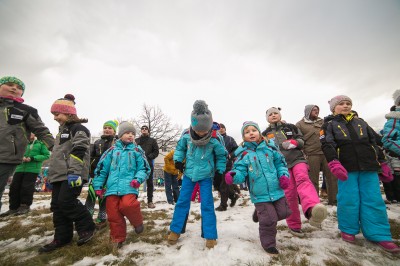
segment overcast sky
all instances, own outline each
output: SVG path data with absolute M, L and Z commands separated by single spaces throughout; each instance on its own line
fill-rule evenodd
M 209 104 L 214 120 L 226 124 L 228 134 L 240 141 L 240 127 L 245 120 L 253 120 L 259 123 L 261 128 L 266 128 L 265 110 L 272 106 L 281 107 L 283 119 L 294 124 L 303 117 L 305 104 L 320 105 L 322 118 L 329 113 L 328 99 L 343 93 L 353 99 L 353 108 L 374 128 L 382 128 L 385 121 L 384 117 L 393 103 L 392 94 L 400 85 L 400 1 L 379 0 L 295 1 L 260 0 L 194 1 L 112 1 L 0 0 L 0 76 L 11 75 L 19 77 L 26 83 L 25 103 L 37 108 L 43 120 L 53 133 L 57 133 L 58 125 L 49 111 L 52 102 L 68 93 L 75 94 L 78 116 L 89 118 L 88 127 L 94 135 L 98 135 L 105 121 L 119 117 L 134 118 L 139 115 L 143 104 L 158 106 L 175 123 L 185 127 L 189 125 L 192 106 L 196 99 L 203 99 Z

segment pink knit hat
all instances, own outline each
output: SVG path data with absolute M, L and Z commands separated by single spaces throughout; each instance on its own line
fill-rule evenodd
M 352 105 L 352 100 L 347 96 L 343 95 L 339 95 L 334 97 L 329 101 L 327 102 L 329 103 L 331 112 L 333 113 L 335 108 L 340 102 L 345 101 L 349 101 Z
M 55 101 L 51 107 L 51 113 L 55 113 L 70 114 L 76 115 L 77 113 L 75 106 L 75 97 L 71 94 L 67 94 L 63 97 L 65 98 L 61 98 Z

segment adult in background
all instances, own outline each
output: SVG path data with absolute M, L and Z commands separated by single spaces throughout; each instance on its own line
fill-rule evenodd
M 144 124 L 141 128 L 141 136 L 134 141 L 145 151 L 145 154 L 151 169 L 151 172 L 149 177 L 146 182 L 147 184 L 147 190 L 148 208 L 155 208 L 155 206 L 153 202 L 153 193 L 154 189 L 153 180 L 154 165 L 154 161 L 157 157 L 159 154 L 159 147 L 156 140 L 155 139 L 150 137 L 150 131 L 148 126 Z
M 236 203 L 236 202 L 239 197 L 235 192 L 234 186 L 237 186 L 234 184 L 226 184 L 225 178 L 220 179 L 219 191 L 221 195 L 221 200 L 220 205 L 214 210 L 221 211 L 226 211 L 227 207 L 228 197 L 231 201 L 230 206 L 233 207 Z M 220 123 L 219 125 L 220 127 L 219 132 L 222 136 L 224 140 L 225 147 L 228 153 L 227 163 L 226 167 L 226 171 L 225 173 L 229 172 L 232 168 L 234 159 L 234 153 L 238 146 L 235 140 L 230 136 L 226 135 L 226 128 L 224 124 Z
M 38 114 L 37 109 L 22 103 L 25 101 L 21 98 L 25 90 L 25 84 L 19 79 L 15 77 L 8 76 L 0 78 L 0 113 L 2 114 L 0 117 L 0 210 L 1 208 L 1 198 L 8 180 L 13 174 L 17 166 L 22 163 L 24 155 L 28 142 L 31 131 L 45 144 L 48 149 L 52 148 L 54 144 L 54 139 L 49 130 L 44 124 Z
M 33 195 L 35 191 L 35 183 L 39 173 L 40 173 L 43 162 L 51 157 L 49 151 L 44 143 L 36 139 L 35 135 L 31 133 L 27 147 L 24 155 L 22 164 L 18 165 L 15 171 L 9 191 L 9 210 L 1 215 L 2 217 L 10 215 L 21 215 L 29 212 L 33 201 Z
M 319 192 L 319 174 L 321 170 L 326 180 L 326 184 L 328 195 L 328 205 L 336 205 L 336 195 L 338 190 L 337 183 L 337 179 L 330 171 L 321 147 L 320 136 L 320 131 L 323 124 L 323 119 L 319 117 L 319 107 L 316 105 L 305 105 L 304 116 L 305 117 L 296 123 L 296 127 L 300 130 L 303 135 L 304 144 L 303 148 L 309 167 L 309 176 L 318 194 Z
M 164 158 L 164 162 L 165 162 L 163 170 L 164 170 L 164 179 L 165 191 L 167 199 L 167 202 L 172 205 L 177 202 L 179 195 L 179 194 L 178 176 L 183 174 L 177 170 L 175 167 L 174 161 L 173 160 L 174 150 L 171 150 Z

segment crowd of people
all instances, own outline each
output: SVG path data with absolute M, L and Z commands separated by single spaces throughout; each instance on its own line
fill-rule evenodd
M 200 232 L 207 248 L 213 248 L 217 243 L 218 236 L 216 211 L 227 211 L 229 198 L 230 207 L 234 207 L 240 193 L 238 185 L 246 184 L 251 200 L 255 207 L 252 220 L 258 224 L 261 246 L 270 255 L 279 254 L 276 239 L 278 221 L 286 219 L 289 230 L 295 237 L 303 237 L 299 206 L 311 225 L 321 230 L 328 209 L 320 202 L 319 187 L 320 172 L 326 183 L 328 205 L 337 205 L 338 226 L 342 240 L 351 243 L 355 243 L 355 237 L 361 231 L 365 239 L 375 243 L 384 250 L 393 253 L 400 253 L 400 248 L 393 242 L 385 204 L 380 191 L 380 180 L 383 184 L 388 203 L 400 202 L 400 89 L 393 94 L 394 105 L 386 116 L 387 121 L 379 135 L 354 111 L 352 99 L 344 95 L 335 96 L 329 102 L 331 114 L 323 119 L 319 117 L 319 107 L 313 104 L 305 106 L 303 118 L 294 125 L 282 119 L 281 108 L 271 107 L 266 112 L 267 128 L 262 131 L 257 123 L 252 121 L 244 122 L 241 130 L 242 140 L 239 145 L 228 135 L 224 124 L 215 122 L 206 102 L 202 100 L 195 101 L 190 117 L 190 127 L 184 130 L 175 148 L 164 157 L 164 180 L 166 199 L 169 204 L 174 205 L 174 211 L 167 240 L 170 245 L 176 244 L 185 231 L 192 201 L 198 196 L 202 219 Z M 150 137 L 151 132 L 148 125 L 141 126 L 141 135 L 136 139 L 136 127 L 128 122 L 106 121 L 103 126 L 103 135 L 94 144 L 90 145 L 90 131 L 83 125 L 89 120 L 78 117 L 73 94 L 68 94 L 54 102 L 50 109 L 59 125 L 59 131 L 55 139 L 41 120 L 36 109 L 23 103 L 24 84 L 19 78 L 7 76 L 0 79 L 0 107 L 5 116 L 0 116 L 0 199 L 3 194 L 9 176 L 14 176 L 9 191 L 9 210 L 0 214 L 1 217 L 26 214 L 30 211 L 37 176 L 45 159 L 49 162 L 48 181 L 52 184 L 51 210 L 53 214 L 54 239 L 39 249 L 40 253 L 50 252 L 71 243 L 75 229 L 78 235 L 77 245 L 83 245 L 92 239 L 96 231 L 108 225 L 110 229 L 110 238 L 113 248 L 120 249 L 127 238 L 126 217 L 138 235 L 144 231 L 144 223 L 139 200 L 139 189 L 142 184 L 147 184 L 147 207 L 153 210 L 153 181 L 154 161 L 160 153 L 156 139 Z M 89 182 L 85 206 L 78 197 L 85 182 Z M 214 209 L 213 188 L 220 194 L 220 205 Z M 99 205 L 98 217 L 93 220 L 96 201 Z

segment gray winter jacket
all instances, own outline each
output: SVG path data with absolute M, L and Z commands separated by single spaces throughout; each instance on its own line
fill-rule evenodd
M 49 150 L 51 150 L 54 144 L 54 139 L 47 128 L 41 120 L 36 109 L 25 104 L 9 99 L 0 97 L 0 109 L 1 113 L 0 118 L 0 163 L 11 164 L 20 164 L 24 155 L 28 143 L 28 139 L 31 132 L 35 134 L 39 140 L 40 140 L 46 145 Z

